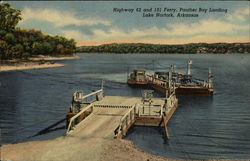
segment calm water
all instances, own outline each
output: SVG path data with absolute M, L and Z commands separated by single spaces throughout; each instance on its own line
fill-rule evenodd
M 192 72 L 196 77 L 206 79 L 207 77 L 207 68 L 211 67 L 214 77 L 214 85 L 216 90 L 213 97 L 179 97 L 180 105 L 177 111 L 169 123 L 169 127 L 171 139 L 166 142 L 163 138 L 163 130 L 159 128 L 145 127 L 133 127 L 126 138 L 133 141 L 137 146 L 145 151 L 169 157 L 189 159 L 218 158 L 250 158 L 250 62 L 250 55 L 162 55 L 158 54 L 150 55 L 146 54 L 140 55 L 117 55 L 111 54 L 107 55 L 87 54 L 83 54 L 79 60 L 64 60 L 60 62 L 68 65 L 58 68 L 5 72 L 0 72 L 0 114 L 1 144 L 53 138 L 65 134 L 65 122 L 61 123 L 46 133 L 41 135 L 35 136 L 38 132 L 64 118 L 69 109 L 72 94 L 74 90 L 83 90 L 85 94 L 99 88 L 102 80 L 105 80 L 105 95 L 118 95 L 141 96 L 141 91 L 136 89 L 132 89 L 126 85 L 127 72 L 137 68 L 144 68 L 152 72 L 153 70 L 162 71 L 166 71 L 171 64 L 176 64 L 178 71 L 185 72 L 186 60 L 193 59 Z

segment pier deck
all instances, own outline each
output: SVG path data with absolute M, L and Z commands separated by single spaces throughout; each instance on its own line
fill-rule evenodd
M 86 96 L 97 95 L 97 99 L 88 104 L 80 103 L 80 107 L 83 107 L 76 113 L 72 113 L 72 111 L 68 113 L 68 122 L 69 122 L 67 134 L 71 136 L 77 136 L 86 137 L 90 136 L 101 137 L 110 137 L 121 138 L 126 136 L 127 132 L 131 126 L 135 125 L 146 126 L 163 126 L 166 128 L 168 121 L 174 113 L 178 105 L 178 101 L 174 95 L 172 95 L 168 98 L 157 98 L 139 97 L 117 96 L 103 96 L 102 89 Z M 86 98 L 85 96 L 81 96 L 82 98 Z M 163 120 L 167 120 L 167 122 L 163 122 Z M 78 105 L 75 107 L 79 107 L 79 103 Z M 72 105 L 73 108 L 76 105 Z
M 142 109 L 142 97 L 136 97 L 118 96 L 106 96 L 102 99 L 104 100 L 98 101 L 93 103 L 94 107 L 103 107 L 112 108 L 110 107 L 117 108 L 130 108 L 135 105 L 137 105 L 138 108 Z M 144 110 L 144 113 L 150 115 L 156 115 L 155 110 L 159 110 L 159 106 L 163 106 L 165 102 L 164 98 L 152 98 L 152 100 L 151 104 L 152 104 L 150 113 L 147 111 L 149 111 L 149 107 L 145 107 L 148 108 Z M 140 112 L 143 110 L 139 110 Z
M 98 101 L 96 101 L 92 103 L 93 109 L 92 113 L 77 125 L 73 130 L 69 132 L 69 135 L 74 136 L 89 137 L 87 136 L 106 137 L 114 137 L 114 130 L 118 127 L 121 120 L 126 114 L 133 106 L 137 105 L 138 109 L 138 111 L 142 111 L 142 98 L 140 97 L 113 96 L 105 96 L 102 100 Z M 161 106 L 163 106 L 165 102 L 164 98 L 152 98 L 152 100 L 151 107 L 147 106 L 144 107 L 144 115 L 147 116 L 159 116 L 159 111 Z M 142 116 L 142 112 L 140 112 L 141 114 Z
M 114 136 L 114 130 L 118 125 L 122 116 L 129 110 L 126 108 L 100 108 L 98 107 L 93 109 L 93 113 L 89 115 L 89 116 L 78 124 L 75 129 L 70 132 L 69 135 L 70 136 L 90 137 L 96 137 L 113 138 Z

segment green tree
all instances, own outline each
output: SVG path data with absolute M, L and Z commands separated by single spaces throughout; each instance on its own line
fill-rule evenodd
M 52 36 L 43 34 L 42 31 L 34 29 L 23 29 L 16 27 L 16 26 L 21 19 L 21 11 L 13 8 L 7 3 L 0 3 L 0 59 L 24 58 L 27 58 L 31 56 L 40 54 L 47 55 L 51 55 L 70 54 L 74 53 L 76 48 L 76 42 L 72 39 L 67 39 L 61 36 Z
M 0 40 L 0 60 L 5 59 L 9 58 L 8 57 L 9 46 L 7 42 L 3 40 Z
M 5 3 L 0 3 L 0 29 L 2 30 L 9 31 L 13 31 L 18 23 L 21 19 L 21 11 L 13 8 L 9 5 L 11 4 Z
M 14 44 L 16 41 L 15 36 L 11 33 L 7 33 L 4 38 L 9 44 Z
M 26 52 L 22 54 L 22 56 L 25 60 L 26 59 L 31 56 L 30 53 Z
M 53 46 L 49 43 L 45 41 L 45 42 L 42 43 L 42 50 L 43 50 L 42 54 L 46 54 L 47 55 L 51 54 L 53 50 Z
M 63 45 L 62 44 L 58 44 L 56 47 L 56 52 L 55 50 L 56 53 L 54 54 L 60 55 L 61 54 L 65 54 L 65 49 Z
M 11 47 L 12 55 L 13 58 L 21 58 L 23 53 L 23 46 L 21 44 L 17 44 Z
M 41 54 L 43 51 L 42 52 L 43 48 L 42 43 L 40 42 L 34 42 L 32 45 L 32 53 L 35 54 Z

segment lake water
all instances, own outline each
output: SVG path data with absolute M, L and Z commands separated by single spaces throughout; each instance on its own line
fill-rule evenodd
M 192 74 L 198 78 L 207 79 L 207 68 L 211 68 L 214 78 L 215 94 L 211 97 L 194 97 L 188 96 L 179 98 L 179 107 L 169 123 L 170 140 L 166 141 L 163 137 L 163 130 L 157 127 L 133 127 L 126 138 L 133 141 L 138 147 L 145 151 L 164 156 L 176 158 L 193 159 L 218 158 L 250 158 L 250 55 L 214 55 L 210 54 L 206 55 L 174 54 L 170 55 L 154 54 L 123 54 L 119 55 L 111 54 L 78 54 L 82 58 L 75 60 L 63 60 L 57 61 L 66 64 L 66 66 L 57 68 L 29 70 L 5 72 L 0 72 L 0 114 L 1 144 L 54 138 L 65 134 L 66 130 L 64 121 L 46 133 L 41 135 L 35 136 L 39 131 L 64 118 L 69 109 L 70 104 L 73 91 L 78 90 L 82 90 L 86 93 L 99 89 L 101 84 L 101 80 L 105 80 L 104 90 L 106 95 L 141 96 L 141 90 L 131 88 L 126 84 L 127 72 L 137 68 L 142 68 L 146 69 L 150 72 L 157 71 L 168 71 L 170 64 L 175 64 L 178 71 L 186 72 L 186 62 L 189 58 L 193 60 L 192 69 Z M 162 94 L 154 93 L 158 97 Z

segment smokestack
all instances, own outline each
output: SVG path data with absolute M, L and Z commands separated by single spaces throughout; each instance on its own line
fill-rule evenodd
M 211 71 L 211 69 L 209 67 L 208 74 L 208 88 L 212 88 L 212 76 L 213 78 Z
M 190 69 L 192 62 L 192 60 L 188 60 L 187 63 L 187 73 L 186 73 L 189 77 L 191 74 L 191 67 Z

